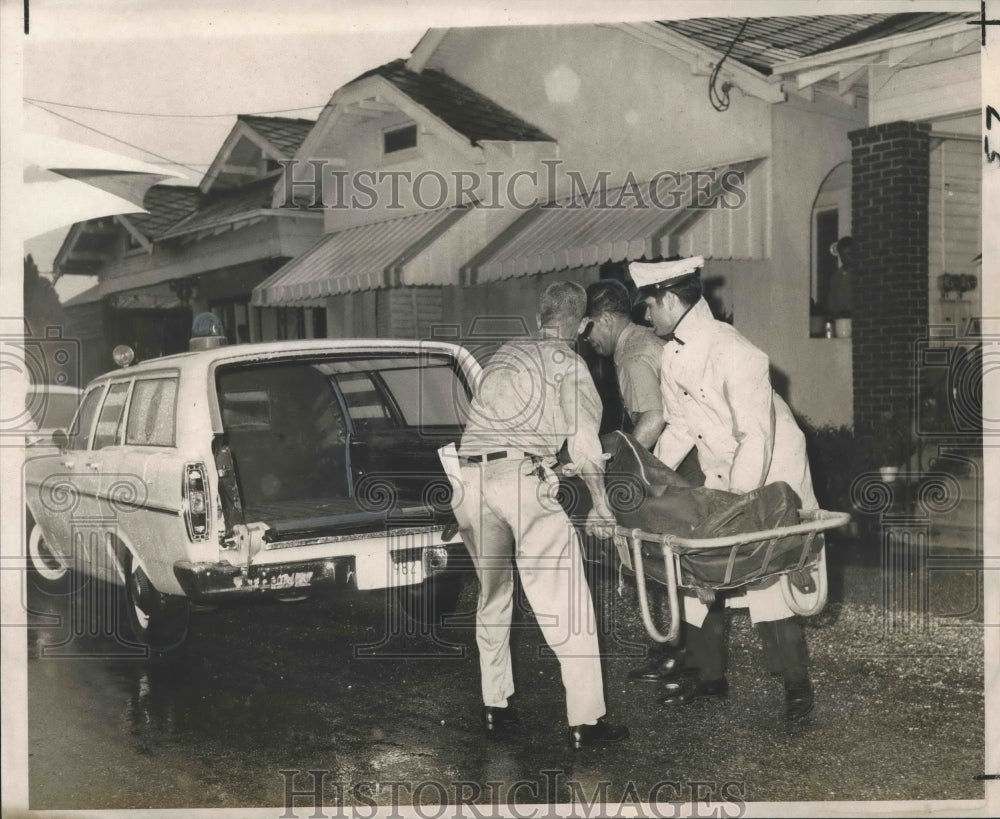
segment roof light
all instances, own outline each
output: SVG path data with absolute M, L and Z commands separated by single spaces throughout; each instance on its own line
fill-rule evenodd
M 115 364 L 120 367 L 127 367 L 135 360 L 135 353 L 133 349 L 127 345 L 121 344 L 115 346 L 112 351 L 112 357 Z

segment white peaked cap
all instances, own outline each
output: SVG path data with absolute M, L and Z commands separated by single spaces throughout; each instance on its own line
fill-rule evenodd
M 674 261 L 668 261 L 652 263 L 630 262 L 628 267 L 631 276 L 637 288 L 659 285 L 667 286 L 671 283 L 692 274 L 704 265 L 704 257 L 699 255 Z

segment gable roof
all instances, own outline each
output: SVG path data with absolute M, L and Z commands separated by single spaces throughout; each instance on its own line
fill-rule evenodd
M 238 121 L 246 123 L 262 136 L 288 158 L 293 156 L 309 132 L 316 124 L 314 120 L 297 118 L 269 117 L 254 115 L 238 115 Z
M 126 214 L 125 218 L 144 235 L 151 239 L 156 238 L 197 208 L 200 195 L 197 187 L 189 186 L 156 185 L 149 189 L 144 198 L 143 206 L 149 213 Z
M 201 191 L 206 194 L 215 187 L 239 187 L 267 172 L 268 163 L 260 160 L 284 160 L 291 159 L 316 124 L 313 120 L 253 115 L 238 115 L 237 120 L 207 170 L 200 184 Z
M 426 69 L 419 73 L 409 70 L 404 59 L 397 59 L 359 75 L 351 83 L 375 76 L 384 78 L 418 104 L 476 145 L 485 140 L 543 142 L 555 142 L 552 137 L 486 97 L 437 69 Z
M 174 224 L 159 237 L 170 238 L 203 229 L 231 222 L 237 217 L 250 215 L 271 208 L 272 196 L 276 183 L 276 176 L 272 174 L 268 177 L 238 188 L 222 190 L 206 196 L 199 208 Z
M 906 13 L 896 14 L 841 15 L 750 18 L 730 53 L 731 58 L 768 76 L 776 64 L 896 34 L 915 31 L 968 17 L 961 13 Z M 724 54 L 738 35 L 746 18 L 726 17 L 663 21 L 659 25 Z

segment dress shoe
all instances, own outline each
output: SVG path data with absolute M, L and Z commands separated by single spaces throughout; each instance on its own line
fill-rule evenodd
M 603 717 L 597 720 L 596 724 L 585 724 L 569 727 L 569 741 L 572 749 L 580 749 L 598 744 L 605 744 L 616 743 L 628 739 L 630 735 L 627 727 L 606 722 Z
M 785 716 L 787 720 L 792 721 L 798 720 L 804 717 L 812 711 L 814 704 L 814 698 L 811 682 L 807 679 L 802 681 L 791 683 L 785 682 Z
M 628 678 L 635 681 L 656 682 L 661 682 L 672 679 L 689 670 L 684 663 L 684 652 L 671 652 L 670 654 L 660 657 L 655 657 L 645 664 L 629 671 Z
M 520 721 L 517 713 L 512 706 L 502 707 L 488 706 L 484 706 L 483 711 L 483 722 L 487 734 L 497 734 L 503 732 L 507 727 L 519 725 Z
M 665 687 L 668 696 L 661 700 L 661 704 L 670 706 L 687 704 L 699 698 L 723 698 L 727 696 L 729 691 L 728 681 L 723 677 L 718 679 L 709 681 L 697 680 L 693 682 L 679 682 L 667 683 Z

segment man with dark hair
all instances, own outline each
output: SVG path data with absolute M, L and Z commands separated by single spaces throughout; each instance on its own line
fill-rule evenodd
M 631 263 L 629 271 L 644 300 L 655 332 L 664 340 L 660 380 L 666 426 L 658 442 L 657 456 L 673 469 L 693 446 L 697 448 L 707 488 L 745 493 L 775 481 L 786 481 L 797 494 L 803 509 L 817 509 L 803 435 L 786 403 L 771 388 L 768 357 L 730 325 L 715 319 L 702 296 L 700 270 L 705 261 L 700 257 L 656 264 Z M 783 674 L 787 719 L 800 719 L 812 709 L 813 699 L 803 632 L 783 597 L 779 583 L 775 580 L 746 586 L 745 603 L 762 642 L 769 671 Z M 683 595 L 687 664 L 698 670 L 696 683 L 669 683 L 664 705 L 684 704 L 700 697 L 726 696 L 724 610 L 709 607 L 693 594 Z
M 489 361 L 478 384 L 458 453 L 464 497 L 460 500 L 471 536 L 465 538 L 480 582 L 476 631 L 480 657 L 484 723 L 488 734 L 497 734 L 518 721 L 508 699 L 514 692 L 509 641 L 513 606 L 513 559 L 523 588 L 545 639 L 558 658 L 565 691 L 570 745 L 575 748 L 627 739 L 628 729 L 606 722 L 601 662 L 592 597 L 585 577 L 578 534 L 557 500 L 558 480 L 552 469 L 565 440 L 572 463 L 563 467 L 581 475 L 593 497 L 593 506 L 586 524 L 587 533 L 610 536 L 615 524 L 603 484 L 604 458 L 598 435 L 602 406 L 587 366 L 571 347 L 585 310 L 586 296 L 582 286 L 569 281 L 552 284 L 541 295 L 538 318 L 540 338 L 504 343 Z
M 585 321 L 590 326 L 585 339 L 599 355 L 613 358 L 624 405 L 633 425 L 632 436 L 648 449 L 653 449 L 664 427 L 662 404 L 659 383 L 659 366 L 664 342 L 648 328 L 633 323 L 631 319 L 632 302 L 627 287 L 617 280 L 607 279 L 592 284 L 587 288 L 588 312 Z
M 616 279 L 603 279 L 587 287 L 588 311 L 583 323 L 583 336 L 597 354 L 613 359 L 624 406 L 633 425 L 632 436 L 644 447 L 653 450 L 665 425 L 660 386 L 660 367 L 664 342 L 650 328 L 632 322 L 633 301 L 627 287 Z M 655 643 L 650 649 L 648 662 L 629 671 L 629 678 L 636 681 L 661 682 L 673 678 L 684 671 L 683 651 Z M 690 474 L 681 474 L 686 480 Z

